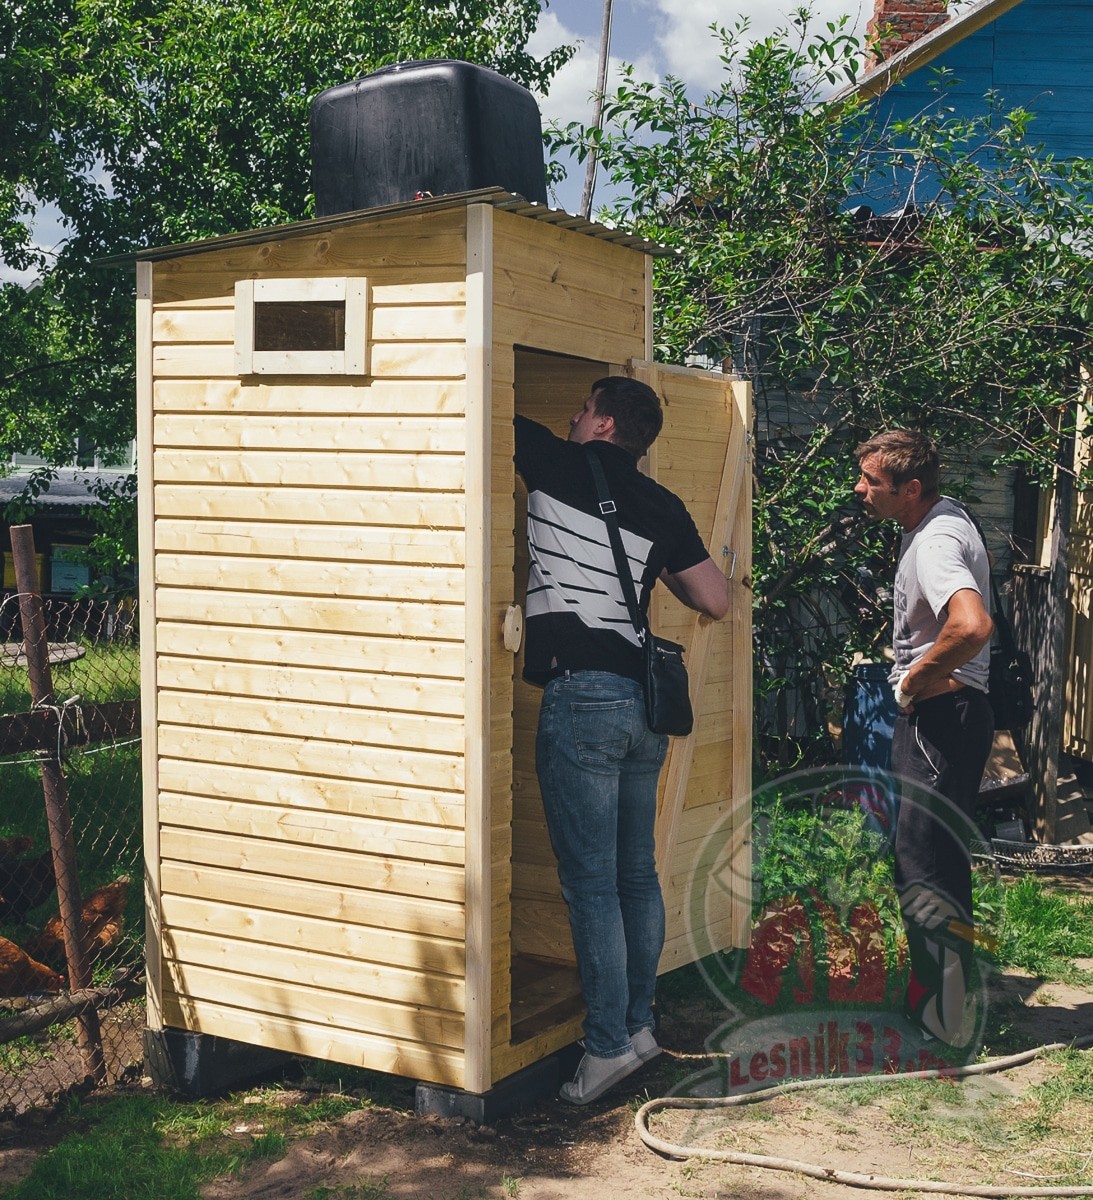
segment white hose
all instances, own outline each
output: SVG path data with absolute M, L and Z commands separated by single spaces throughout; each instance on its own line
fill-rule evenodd
M 762 1102 L 788 1093 L 822 1087 L 842 1086 L 866 1082 L 859 1076 L 852 1077 L 798 1081 L 742 1095 L 703 1098 L 665 1097 L 652 1100 L 642 1106 L 635 1115 L 635 1126 L 639 1137 L 651 1149 L 673 1158 L 695 1158 L 798 1173 L 817 1179 L 858 1187 L 890 1191 L 917 1191 L 987 1197 L 1093 1197 L 1093 1186 L 1018 1187 L 953 1183 L 862 1174 L 785 1158 L 671 1143 L 655 1136 L 647 1127 L 650 1114 L 664 1109 L 715 1110 Z M 894 1084 L 911 1079 L 953 1078 L 996 1072 L 1024 1064 L 1050 1051 L 1093 1045 L 1093 1035 L 1069 1042 L 1045 1045 L 1010 1056 L 958 1068 L 947 1068 L 870 1077 L 869 1083 Z

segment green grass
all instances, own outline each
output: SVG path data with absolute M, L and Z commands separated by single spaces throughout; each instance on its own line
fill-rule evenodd
M 293 1138 L 312 1129 L 319 1120 L 333 1120 L 369 1103 L 350 1096 L 321 1096 L 312 1103 L 279 1103 L 277 1093 L 266 1090 L 243 1094 L 216 1101 L 178 1102 L 162 1095 L 105 1095 L 73 1103 L 64 1117 L 73 1131 L 39 1159 L 31 1175 L 3 1194 L 10 1200 L 199 1200 L 201 1186 L 220 1176 L 235 1174 L 255 1160 L 281 1158 Z M 344 1196 L 381 1196 L 381 1191 L 349 1191 Z
M 71 663 L 54 665 L 51 670 L 55 695 L 59 702 L 78 694 L 87 704 L 139 699 L 140 667 L 139 646 L 135 643 L 94 643 L 87 645 L 85 656 Z M 31 706 L 28 676 L 25 668 L 6 662 L 0 665 L 0 713 L 26 712 Z

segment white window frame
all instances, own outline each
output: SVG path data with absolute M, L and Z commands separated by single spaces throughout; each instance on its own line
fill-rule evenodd
M 297 374 L 366 375 L 368 371 L 368 321 L 369 287 L 367 278 L 361 277 L 241 280 L 235 284 L 235 365 L 239 375 Z M 308 302 L 345 301 L 345 350 L 318 351 L 314 350 L 258 351 L 254 349 L 255 304 L 265 302 Z

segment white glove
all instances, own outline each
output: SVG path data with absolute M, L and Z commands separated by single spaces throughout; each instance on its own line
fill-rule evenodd
M 902 683 L 905 676 L 901 676 L 897 682 L 894 689 L 894 696 L 897 707 L 902 710 L 909 709 L 913 702 L 913 697 L 903 691 Z
M 932 930 L 953 918 L 959 918 L 959 913 L 951 903 L 928 886 L 916 883 L 909 886 L 899 897 L 902 914 L 906 921 L 912 921 L 927 930 Z

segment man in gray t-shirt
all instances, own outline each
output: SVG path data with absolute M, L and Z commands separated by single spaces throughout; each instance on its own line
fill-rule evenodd
M 899 713 L 893 734 L 892 767 L 902 786 L 895 848 L 896 884 L 908 940 L 911 972 L 906 1001 L 907 1016 L 926 1034 L 953 1045 L 963 1041 L 973 933 L 969 840 L 981 778 L 993 740 L 993 719 L 986 692 L 992 622 L 988 609 L 990 559 L 969 513 L 939 492 L 939 458 L 933 442 L 921 433 L 895 429 L 875 436 L 856 448 L 861 475 L 854 489 L 870 518 L 896 520 L 904 530 L 895 582 L 893 642 L 896 662 L 891 677 Z
M 889 678 L 894 688 L 934 647 L 946 624 L 949 600 L 960 590 L 976 592 L 985 605 L 990 593 L 989 564 L 985 545 L 964 507 L 946 497 L 939 497 L 918 525 L 903 534 L 896 577 L 893 643 L 896 664 Z M 951 669 L 952 679 L 984 692 L 988 691 L 989 640 L 971 659 Z

